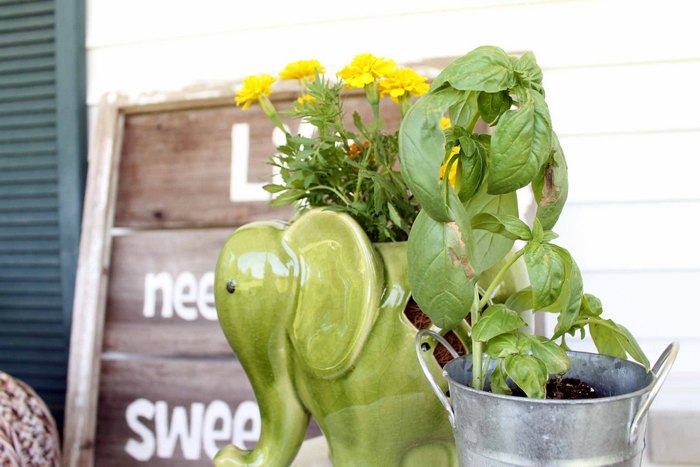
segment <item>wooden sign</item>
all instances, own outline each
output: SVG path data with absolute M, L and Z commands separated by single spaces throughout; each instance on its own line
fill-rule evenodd
M 184 465 L 211 465 L 210 459 L 221 446 L 233 443 L 245 448 L 254 446 L 260 434 L 260 415 L 252 388 L 223 335 L 217 320 L 213 294 L 214 269 L 219 251 L 236 226 L 260 219 L 289 219 L 291 208 L 272 208 L 262 185 L 271 181 L 273 175 L 268 160 L 284 137 L 256 106 L 245 112 L 234 106 L 231 93 L 204 98 L 188 97 L 149 103 L 134 103 L 110 95 L 102 102 L 92 141 L 73 320 L 64 441 L 65 466 Z M 349 123 L 355 110 L 367 119 L 372 113 L 361 93 L 348 94 L 344 102 L 346 117 Z M 390 127 L 396 128 L 399 120 L 398 106 L 389 103 L 381 110 Z M 278 108 L 289 108 L 296 95 L 289 92 L 274 100 Z M 310 131 L 295 121 L 286 121 L 292 132 Z M 312 423 L 307 436 L 320 435 L 319 427 Z

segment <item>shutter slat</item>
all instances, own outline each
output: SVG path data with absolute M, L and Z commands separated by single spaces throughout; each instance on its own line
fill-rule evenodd
M 52 28 L 45 28 L 43 29 L 26 31 L 22 30 L 11 32 L 10 31 L 0 34 L 0 47 L 4 47 L 11 46 L 37 44 L 50 43 L 54 43 L 54 32 Z
M 53 13 L 54 8 L 53 2 L 45 2 L 9 2 L 0 6 L 0 18 L 4 19 L 17 18 L 21 18 L 46 14 L 49 13 Z
M 0 281 L 0 293 L 4 294 L 17 293 L 35 293 L 39 292 L 53 294 L 61 294 L 61 285 L 59 282 L 46 280 L 34 280 L 30 281 L 26 280 L 21 281 L 16 280 L 14 281 Z M 7 329 L 9 325 L 3 324 L 2 329 Z M 36 326 L 31 329 L 41 329 Z
M 19 87 L 0 89 L 0 102 L 13 102 L 22 101 L 26 99 L 34 100 L 48 98 L 55 96 L 55 86 L 51 85 L 42 85 L 40 86 Z
M 12 185 L 5 186 L 0 184 L 0 197 L 17 197 L 36 196 L 57 195 L 57 187 L 55 183 L 31 183 L 33 184 L 19 185 L 14 186 Z
M 17 115 L 12 115 L 8 116 L 0 115 L 0 129 L 4 130 L 14 128 L 26 128 L 36 126 L 46 127 L 47 126 L 55 127 L 56 121 L 55 115 L 51 113 L 27 113 L 29 114 Z
M 14 254 L 0 254 L 0 268 L 6 268 L 11 267 L 18 268 L 44 266 L 60 267 L 60 257 L 57 255 L 35 254 L 37 255 Z M 31 304 L 31 299 L 27 298 L 29 304 Z M 0 301 L 2 301 L 3 297 L 0 297 Z
M 50 14 L 42 14 L 34 16 L 28 16 L 23 18 L 5 19 L 0 19 L 0 34 L 5 33 L 19 31 L 27 31 L 41 29 L 52 29 L 54 24 L 54 19 L 53 12 Z
M 0 81 L 0 88 L 19 87 L 35 86 L 40 85 L 53 84 L 55 80 L 55 75 L 52 70 L 45 72 L 32 72 L 5 74 Z
M 0 144 L 7 143 L 25 143 L 23 142 L 55 141 L 56 137 L 55 125 L 50 127 L 38 127 L 4 130 L 0 130 Z
M 54 224 L 49 226 L 0 226 L 0 240 L 4 240 L 11 239 L 15 240 L 22 239 L 55 239 L 58 235 L 58 228 Z
M 0 48 L 0 60 L 19 59 L 24 59 L 32 57 L 54 57 L 54 43 L 39 43 L 37 44 L 10 46 Z
M 58 377 L 62 376 L 66 369 L 58 365 L 50 365 L 32 364 L 31 366 L 15 363 L 7 363 L 2 366 L 1 370 L 11 375 L 14 373 L 22 373 L 26 378 L 26 375 L 37 376 L 42 376 L 44 375 L 54 377 Z M 47 398 L 42 395 L 42 399 L 48 404 Z
M 39 211 L 49 209 L 54 209 L 58 208 L 58 200 L 54 197 L 34 197 L 36 198 L 13 199 L 4 199 L 0 198 L 0 213 L 22 211 Z
M 7 184 L 36 183 L 41 183 L 55 181 L 57 180 L 57 171 L 54 169 L 43 169 L 45 170 L 11 171 L 4 171 L 0 172 L 0 184 Z
M 36 310 L 12 310 L 10 314 L 2 315 L 3 322 L 20 324 L 31 325 L 35 323 L 52 324 L 55 326 L 62 326 L 63 322 L 62 316 L 60 316 L 60 311 L 59 307 L 54 309 Z
M 26 72 L 33 71 L 45 71 L 49 70 L 53 71 L 55 67 L 55 60 L 53 56 L 47 55 L 48 56 L 30 57 L 22 57 L 14 59 L 3 60 L 0 64 L 0 75 Z
M 0 114 L 7 116 L 12 115 L 20 115 L 34 113 L 55 113 L 55 98 L 51 96 L 48 98 L 22 102 L 0 102 Z
M 37 253 L 60 253 L 60 246 L 57 239 L 51 240 L 23 240 L 18 240 L 4 241 L 0 243 L 0 253 L 11 252 L 22 253 L 26 252 Z
M 7 157 L 0 156 L 0 170 L 5 171 L 35 169 L 56 168 L 56 159 L 55 155 L 42 155 L 34 156 L 25 154 L 20 157 L 5 156 Z
M 7 143 L 0 145 L 0 158 L 11 157 L 34 155 L 52 155 L 56 154 L 56 146 L 55 142 L 27 142 L 23 143 L 19 143 L 9 144 Z
M 29 212 L 25 212 L 23 211 L 19 212 L 5 213 L 0 219 L 0 226 L 31 225 L 57 225 L 58 221 L 58 214 L 56 210 L 49 210 Z

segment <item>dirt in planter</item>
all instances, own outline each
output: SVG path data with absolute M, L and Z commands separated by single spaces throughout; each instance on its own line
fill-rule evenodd
M 604 396 L 592 386 L 587 383 L 576 378 L 551 378 L 546 385 L 547 399 L 577 400 L 586 399 L 594 399 Z M 517 385 L 513 390 L 513 396 L 526 397 L 526 395 Z
M 404 314 L 414 327 L 420 330 L 429 328 L 432 324 L 430 319 L 427 315 L 423 313 L 411 296 L 404 310 Z M 454 358 L 449 352 L 442 344 L 438 344 L 434 350 L 433 354 L 440 366 L 443 367 Z M 466 354 L 465 347 L 457 336 L 451 330 L 443 336 L 452 346 L 457 352 L 461 356 Z

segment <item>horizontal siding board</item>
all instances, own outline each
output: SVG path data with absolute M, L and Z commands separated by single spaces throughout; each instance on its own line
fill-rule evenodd
M 700 138 L 700 130 L 688 132 L 663 132 L 651 134 L 562 137 L 561 142 L 569 167 L 569 203 L 600 203 L 658 201 L 700 200 L 700 185 L 695 167 Z
M 569 249 L 583 271 L 634 271 L 641 270 L 661 272 L 666 271 L 688 270 L 695 271 L 700 270 L 700 249 L 696 247 L 697 233 L 700 229 L 700 201 L 685 201 L 633 204 L 583 204 L 567 206 L 554 230 L 561 235 L 555 242 Z
M 639 339 L 662 339 L 671 340 L 675 338 L 690 339 L 698 337 L 699 318 L 676 319 L 682 316 L 694 315 L 695 300 L 690 301 L 687 292 L 696 289 L 700 283 L 700 271 L 679 272 L 636 272 L 632 273 L 598 272 L 583 272 L 585 290 L 595 295 L 601 299 L 606 314 L 624 324 Z M 669 319 L 660 319 L 660 315 Z

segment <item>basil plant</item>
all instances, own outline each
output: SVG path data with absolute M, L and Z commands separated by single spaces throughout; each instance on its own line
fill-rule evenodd
M 596 296 L 584 294 L 581 273 L 569 251 L 554 243 L 558 235 L 552 231 L 563 209 L 568 194 L 566 159 L 552 126 L 542 81 L 543 74 L 532 53 L 512 57 L 497 47 L 487 46 L 476 49 L 447 66 L 432 84 L 430 89 L 406 114 L 398 135 L 403 176 L 421 207 L 408 239 L 409 279 L 415 301 L 443 332 L 453 329 L 470 338 L 473 362 L 473 388 L 483 389 L 486 370 L 494 359 L 497 363 L 490 379 L 492 392 L 510 394 L 507 376 L 531 398 L 545 398 L 548 375 L 565 373 L 569 367 L 565 336 L 590 333 L 600 353 L 622 358 L 630 356 L 648 368 L 650 364 L 635 339 L 625 327 L 601 316 L 602 306 Z M 531 285 L 494 304 L 494 291 L 516 261 L 523 256 Z M 557 324 L 551 337 L 536 336 L 521 331 L 526 324 L 520 314 L 528 310 L 557 314 Z M 532 189 L 538 207 L 532 227 L 519 219 L 516 190 L 528 186 Z M 476 128 L 480 120 L 489 125 L 488 131 L 480 134 Z M 515 240 L 524 245 L 515 251 Z M 446 115 L 451 125 L 446 128 Z

